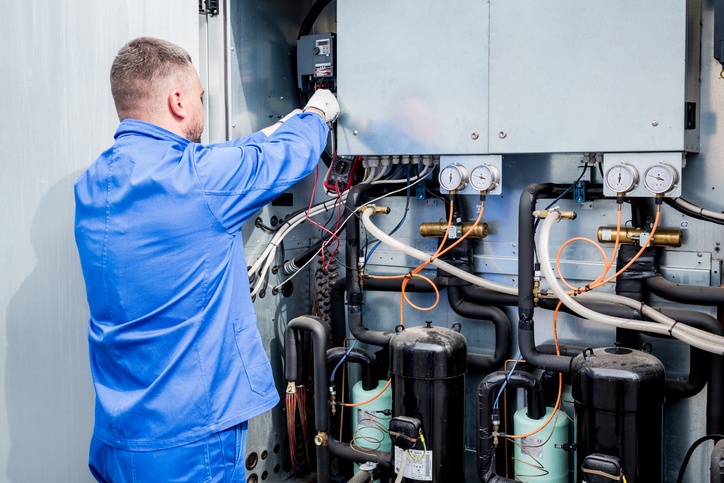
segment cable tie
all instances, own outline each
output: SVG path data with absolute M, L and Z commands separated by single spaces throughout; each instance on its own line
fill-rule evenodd
M 670 327 L 668 331 L 670 336 L 673 337 L 672 332 L 674 328 L 679 322 L 680 321 L 675 321 L 675 323 Z
M 409 280 L 413 278 L 413 276 L 412 272 L 408 272 L 405 276 L 404 278 Z
M 593 289 L 590 286 L 590 284 L 587 285 L 583 288 L 585 288 L 585 292 L 591 291 Z

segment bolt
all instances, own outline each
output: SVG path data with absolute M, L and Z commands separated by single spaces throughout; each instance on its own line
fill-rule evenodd
M 698 254 L 697 252 L 697 257 L 702 257 L 703 255 L 700 251 Z
M 654 120 L 652 123 L 652 126 L 656 127 L 659 124 L 658 121 Z
M 477 140 L 479 137 L 479 133 L 477 131 L 473 131 L 475 132 L 472 132 L 471 137 L 473 140 Z
M 234 51 L 234 47 L 231 47 L 231 51 Z
M 352 134 L 356 136 L 358 135 L 358 131 L 356 130 L 354 130 Z
M 235 128 L 235 124 L 232 124 L 232 128 Z
M 500 131 L 498 134 L 499 138 L 504 139 L 507 135 L 508 134 L 504 131 Z

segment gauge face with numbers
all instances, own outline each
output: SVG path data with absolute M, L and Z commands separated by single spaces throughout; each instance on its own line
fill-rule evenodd
M 473 188 L 481 193 L 491 191 L 498 185 L 500 178 L 500 174 L 497 168 L 490 165 L 485 164 L 475 167 L 470 174 L 470 183 Z
M 649 166 L 644 173 L 644 183 L 646 188 L 653 194 L 663 194 L 672 191 L 676 188 L 678 181 L 678 174 L 675 168 L 668 164 L 661 162 L 661 163 Z
M 605 175 L 605 181 L 608 188 L 615 193 L 627 193 L 634 190 L 638 184 L 639 178 L 638 171 L 631 165 L 624 163 L 617 163 L 608 169 Z
M 451 164 L 442 169 L 439 176 L 439 182 L 441 187 L 446 190 L 452 192 L 464 189 L 468 183 L 468 171 L 464 166 L 456 164 Z

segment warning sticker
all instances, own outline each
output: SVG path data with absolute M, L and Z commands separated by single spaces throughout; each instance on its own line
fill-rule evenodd
M 315 64 L 315 77 L 319 77 L 330 76 L 332 75 L 332 64 L 330 63 L 322 63 L 318 64 Z
M 531 455 L 532 457 L 539 458 L 543 457 L 543 449 L 542 445 L 544 440 L 540 439 L 527 437 L 526 438 L 522 438 L 521 443 L 523 447 L 522 449 L 524 453 Z
M 421 481 L 432 481 L 433 456 L 432 451 L 410 450 L 410 452 L 414 457 L 413 459 L 407 451 L 403 451 L 399 447 L 395 447 L 395 460 L 394 464 L 395 472 L 398 474 L 403 455 L 407 459 L 405 468 L 404 477 L 414 480 Z

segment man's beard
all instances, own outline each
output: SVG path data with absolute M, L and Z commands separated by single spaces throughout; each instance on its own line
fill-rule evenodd
M 201 136 L 203 132 L 204 126 L 203 124 L 199 124 L 201 125 L 189 126 L 184 132 L 184 137 L 190 141 L 194 143 L 201 143 Z

